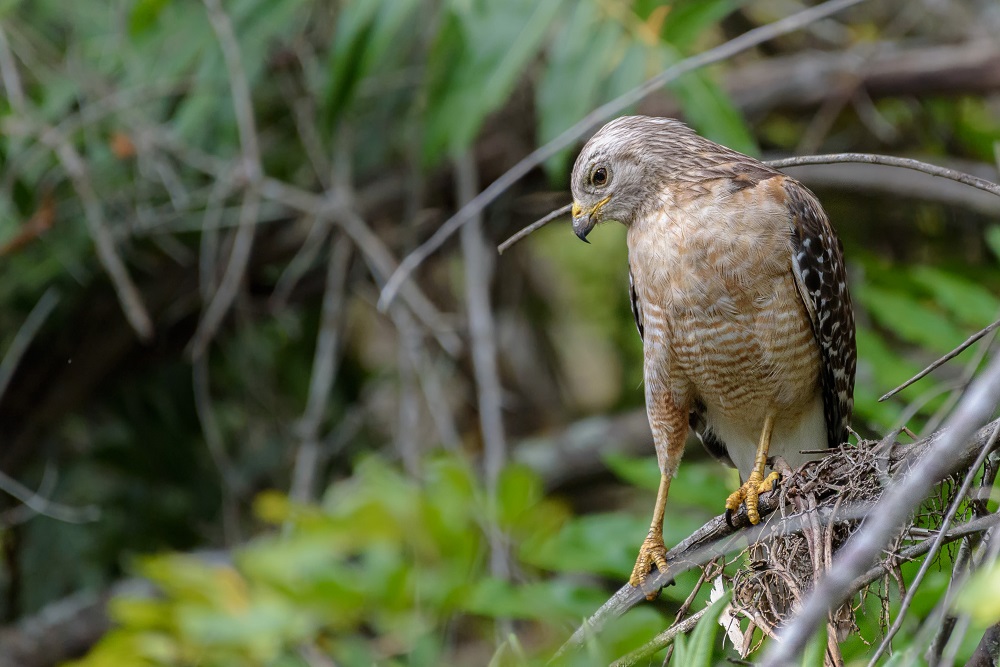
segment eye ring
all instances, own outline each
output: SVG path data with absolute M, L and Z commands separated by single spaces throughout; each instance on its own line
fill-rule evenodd
M 591 173 L 591 177 L 590 179 L 592 184 L 597 187 L 602 187 L 608 184 L 609 178 L 608 170 L 604 166 L 599 166 Z

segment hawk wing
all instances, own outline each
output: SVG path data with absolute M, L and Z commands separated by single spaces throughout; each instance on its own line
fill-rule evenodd
M 736 467 L 728 454 L 726 444 L 710 429 L 705 416 L 706 407 L 702 402 L 696 401 L 689 414 L 689 425 L 710 454 L 730 467 Z M 631 308 L 636 327 L 641 338 L 644 338 L 643 316 L 640 302 L 636 293 L 632 271 L 629 266 L 629 295 Z
M 796 286 L 808 314 L 814 335 L 820 349 L 821 385 L 829 447 L 835 447 L 847 441 L 848 427 L 852 412 L 856 364 L 855 324 L 851 299 L 847 285 L 842 246 L 825 213 L 813 194 L 797 181 L 786 177 L 783 184 L 792 226 L 791 234 L 793 247 L 792 268 Z

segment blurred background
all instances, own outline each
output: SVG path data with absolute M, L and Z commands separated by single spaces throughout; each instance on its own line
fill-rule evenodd
M 807 7 L 797 0 L 342 0 L 0 0 L 0 620 L 0 665 L 48 666 L 83 656 L 85 665 L 422 665 L 539 664 L 626 579 L 648 523 L 658 475 L 643 407 L 641 344 L 629 312 L 624 228 L 605 225 L 582 245 L 563 218 L 498 256 L 498 242 L 569 200 L 568 169 L 586 137 L 529 172 L 423 263 L 385 312 L 376 307 L 380 289 L 399 262 L 457 210 L 514 164 L 594 110 L 674 63 Z M 867 1 L 668 84 L 629 111 L 679 117 L 715 141 L 761 158 L 855 150 L 913 157 L 996 181 L 1000 147 L 1000 5 L 994 0 Z M 991 338 L 885 404 L 877 398 L 996 318 L 1000 309 L 1000 198 L 949 181 L 889 167 L 843 164 L 788 169 L 819 195 L 843 241 L 859 327 L 855 431 L 870 438 L 904 423 L 917 435 L 939 426 L 986 355 Z M 690 446 L 667 506 L 666 543 L 675 543 L 720 511 L 737 475 Z M 605 664 L 667 627 L 698 577 L 696 571 L 608 628 L 585 651 L 580 664 Z M 917 623 L 948 579 L 944 577 L 908 612 Z M 865 654 L 859 639 L 844 654 Z

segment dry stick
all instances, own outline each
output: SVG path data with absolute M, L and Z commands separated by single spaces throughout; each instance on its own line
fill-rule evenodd
M 72 507 L 51 501 L 39 493 L 33 491 L 5 473 L 0 472 L 0 490 L 20 501 L 26 507 L 34 513 L 67 523 L 79 524 L 97 521 L 100 517 L 101 512 L 97 506 L 91 505 L 79 507 Z
M 248 265 L 256 231 L 256 222 L 260 203 L 259 184 L 264 177 L 254 118 L 251 95 L 237 40 L 229 17 L 225 12 L 219 0 L 204 0 L 209 20 L 217 37 L 225 61 L 242 152 L 242 171 L 248 183 L 241 209 L 238 227 L 224 275 L 205 311 L 189 346 L 192 357 L 202 356 L 213 338 L 235 299 Z
M 39 330 L 59 302 L 59 292 L 54 288 L 48 288 L 29 313 L 19 329 L 0 363 L 0 398 L 1 400 L 23 355 Z M 0 471 L 0 490 L 19 500 L 32 512 L 70 523 L 81 523 L 97 520 L 100 511 L 94 506 L 75 508 L 52 502 L 38 493 L 32 491 L 4 473 Z
M 975 376 L 984 359 L 990 354 L 999 332 L 995 330 L 988 339 L 984 338 L 980 343 L 976 352 L 966 364 L 960 377 L 957 381 L 958 386 L 951 392 L 945 401 L 930 417 L 923 427 L 923 432 L 930 433 L 937 429 L 951 411 Z
M 233 545 L 239 542 L 237 498 L 240 486 L 238 474 L 226 451 L 222 430 L 217 419 L 212 402 L 207 353 L 192 359 L 192 387 L 196 412 L 210 456 L 221 478 L 223 532 L 226 545 Z
M 293 500 L 305 502 L 311 499 L 319 456 L 319 430 L 324 417 L 334 379 L 336 375 L 348 271 L 354 246 L 348 238 L 340 236 L 332 241 L 327 266 L 325 285 L 308 394 L 305 410 L 295 429 L 300 441 L 294 464 L 292 482 L 289 495 Z
M 785 666 L 796 661 L 818 625 L 831 608 L 837 608 L 846 598 L 847 586 L 873 562 L 891 536 L 928 494 L 935 483 L 947 474 L 950 463 L 978 426 L 986 422 L 1000 399 L 1000 355 L 998 355 L 983 374 L 976 380 L 931 447 L 931 451 L 917 462 L 909 473 L 886 491 L 876 508 L 859 530 L 846 544 L 831 569 L 819 581 L 799 612 L 780 635 L 781 641 L 772 643 L 761 664 Z
M 521 160 L 447 220 L 426 242 L 404 258 L 383 289 L 377 306 L 384 311 L 402 286 L 416 268 L 462 226 L 533 169 L 572 144 L 603 122 L 683 75 L 708 65 L 724 60 L 774 38 L 796 31 L 813 22 L 844 10 L 864 0 L 828 0 L 819 5 L 804 10 L 769 24 L 755 28 L 714 48 L 676 63 L 657 75 L 615 99 L 599 107 L 562 133 Z
M 960 354 L 970 346 L 1000 326 L 1000 319 L 971 336 L 956 348 L 932 363 L 924 369 L 901 385 L 881 397 L 878 402 L 884 401 L 921 379 L 937 368 Z
M 924 560 L 917 574 L 911 583 L 906 595 L 902 600 L 895 620 L 879 645 L 875 650 L 869 662 L 868 667 L 874 667 L 879 657 L 890 647 L 893 638 L 901 626 L 907 609 L 910 605 L 917 590 L 928 570 L 941 544 L 944 534 L 948 529 L 961 503 L 964 499 L 979 469 L 992 449 L 1000 432 L 1000 423 L 993 430 L 992 434 L 975 461 L 967 473 L 959 490 L 949 506 L 930 551 Z
M 138 289 L 133 282 L 117 249 L 98 196 L 89 177 L 86 165 L 81 156 L 67 139 L 51 130 L 44 130 L 40 140 L 54 150 L 71 180 L 84 208 L 84 218 L 95 244 L 98 257 L 110 279 L 127 320 L 142 340 L 149 340 L 153 334 L 153 325 Z
M 1000 184 L 996 183 L 955 170 L 926 163 L 908 158 L 860 153 L 841 153 L 834 154 L 794 157 L 784 159 L 768 161 L 767 165 L 777 169 L 805 165 L 847 163 L 861 163 L 891 166 L 914 170 L 932 175 L 957 181 L 975 188 L 1000 196 Z
M 488 251 L 482 229 L 483 223 L 481 214 L 476 214 L 471 223 L 462 228 L 461 236 L 466 286 L 466 307 L 468 315 L 470 340 L 484 453 L 483 469 L 490 506 L 495 509 L 498 480 L 507 457 L 507 448 L 502 419 L 502 388 L 497 367 L 496 327 L 490 301 L 490 284 L 494 269 L 494 259 Z M 475 198 L 478 187 L 478 178 L 474 155 L 466 151 L 454 161 L 457 197 L 461 206 Z M 488 526 L 490 547 L 490 569 L 493 576 L 507 578 L 510 570 L 505 539 L 492 511 Z
M 513 245 L 538 229 L 544 226 L 550 222 L 570 212 L 572 208 L 572 204 L 567 204 L 551 212 L 513 235 L 499 245 L 497 249 L 498 254 L 502 254 Z
M 637 664 L 673 643 L 677 636 L 691 631 L 708 611 L 711 605 L 709 605 L 682 621 L 676 622 L 644 645 L 611 663 L 611 667 L 630 667 Z
M 45 321 L 59 302 L 60 295 L 57 289 L 51 287 L 46 290 L 30 312 L 22 324 L 0 362 L 0 399 L 2 399 L 24 354 Z
M 10 107 L 19 113 L 24 113 L 27 107 L 26 100 L 13 54 L 1 23 L 0 25 L 0 78 L 6 91 Z

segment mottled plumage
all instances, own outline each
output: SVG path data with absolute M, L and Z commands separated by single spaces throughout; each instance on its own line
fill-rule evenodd
M 764 465 L 760 455 L 784 457 L 793 467 L 806 459 L 799 451 L 844 443 L 851 414 L 856 359 L 853 314 L 845 276 L 841 245 L 815 196 L 801 184 L 754 159 L 704 139 L 676 120 L 635 116 L 612 120 L 587 143 L 575 164 L 572 180 L 575 230 L 583 239 L 597 222 L 616 219 L 627 226 L 630 297 L 636 324 L 643 341 L 646 406 L 663 477 L 657 512 L 678 465 L 689 428 L 694 428 L 710 452 L 733 463 L 754 489 L 744 495 L 756 514 L 756 490 Z M 644 545 L 637 572 L 648 549 L 654 563 L 660 547 Z M 655 516 L 648 543 L 657 530 Z

